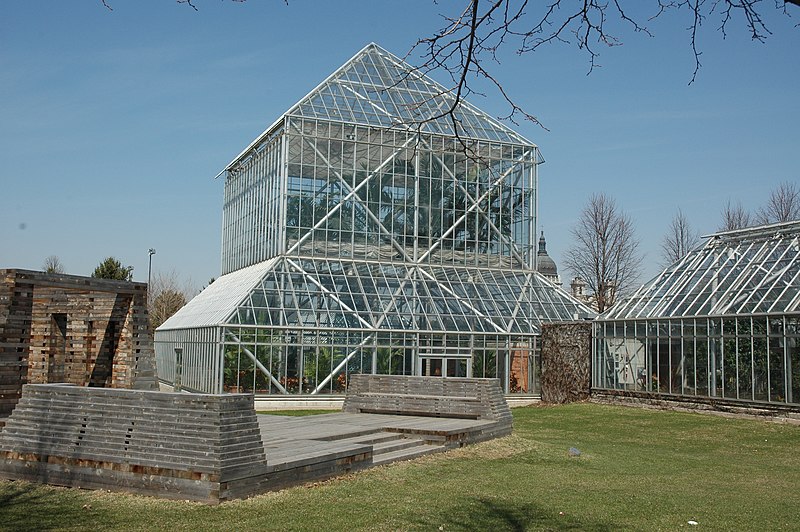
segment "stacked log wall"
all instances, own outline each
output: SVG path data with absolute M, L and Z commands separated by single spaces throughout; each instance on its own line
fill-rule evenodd
M 6 416 L 18 401 L 24 384 L 62 382 L 85 386 L 150 389 L 157 388 L 154 366 L 154 354 L 147 314 L 147 284 L 20 270 L 0 270 L 0 416 Z
M 31 311 L 33 298 L 32 289 L 27 286 L 16 286 L 16 272 L 7 270 L 0 270 L 0 418 L 7 416 L 18 402 L 21 395 L 22 387 L 27 381 L 28 367 L 28 356 L 30 341 Z

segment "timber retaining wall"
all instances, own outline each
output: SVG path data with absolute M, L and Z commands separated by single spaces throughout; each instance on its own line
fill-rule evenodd
M 0 477 L 66 486 L 134 492 L 169 498 L 198 500 L 209 503 L 244 497 L 263 491 L 267 465 L 252 395 L 236 394 L 214 395 L 159 392 L 46 384 L 24 386 L 23 396 L 0 434 Z

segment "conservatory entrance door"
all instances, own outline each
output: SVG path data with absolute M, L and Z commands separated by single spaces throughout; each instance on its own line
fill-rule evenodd
M 470 358 L 466 357 L 449 357 L 421 356 L 419 367 L 421 376 L 468 377 L 471 368 L 469 362 Z

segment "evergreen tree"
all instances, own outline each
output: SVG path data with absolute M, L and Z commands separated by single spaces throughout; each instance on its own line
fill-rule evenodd
M 95 278 L 110 279 L 115 280 L 132 281 L 132 276 L 133 266 L 123 266 L 121 262 L 113 257 L 108 257 L 97 266 L 91 276 Z

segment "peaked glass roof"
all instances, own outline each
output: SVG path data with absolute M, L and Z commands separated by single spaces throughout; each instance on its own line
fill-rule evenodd
M 455 135 L 451 116 L 440 116 L 451 108 L 454 98 L 446 88 L 418 71 L 415 68 L 373 43 L 363 49 L 307 96 L 292 108 L 286 114 L 382 127 L 413 126 L 421 125 L 422 132 Z M 455 112 L 459 125 L 459 135 L 471 138 L 527 144 L 531 143 L 474 106 L 464 101 Z
M 420 130 L 421 132 L 456 136 L 451 116 L 439 116 L 450 109 L 455 98 L 448 89 L 376 44 L 370 43 L 301 100 L 275 122 L 225 168 L 228 169 L 253 148 L 261 144 L 287 115 L 371 126 Z M 463 138 L 505 142 L 534 146 L 534 144 L 470 103 L 463 100 L 453 113 L 458 123 L 458 135 Z
M 740 314 L 787 313 L 800 311 L 800 221 L 795 221 L 709 235 L 705 245 L 694 250 L 637 291 L 634 295 L 620 302 L 603 315 L 600 319 L 621 319 L 667 317 L 686 317 Z
M 535 271 L 483 270 L 441 266 L 423 266 L 408 264 L 383 264 L 337 259 L 302 259 L 285 257 L 268 261 L 224 275 L 162 325 L 159 330 L 218 325 L 244 325 L 339 328 L 375 330 L 386 329 L 415 331 L 523 333 L 539 334 L 541 322 L 593 317 L 592 311 L 558 289 Z

